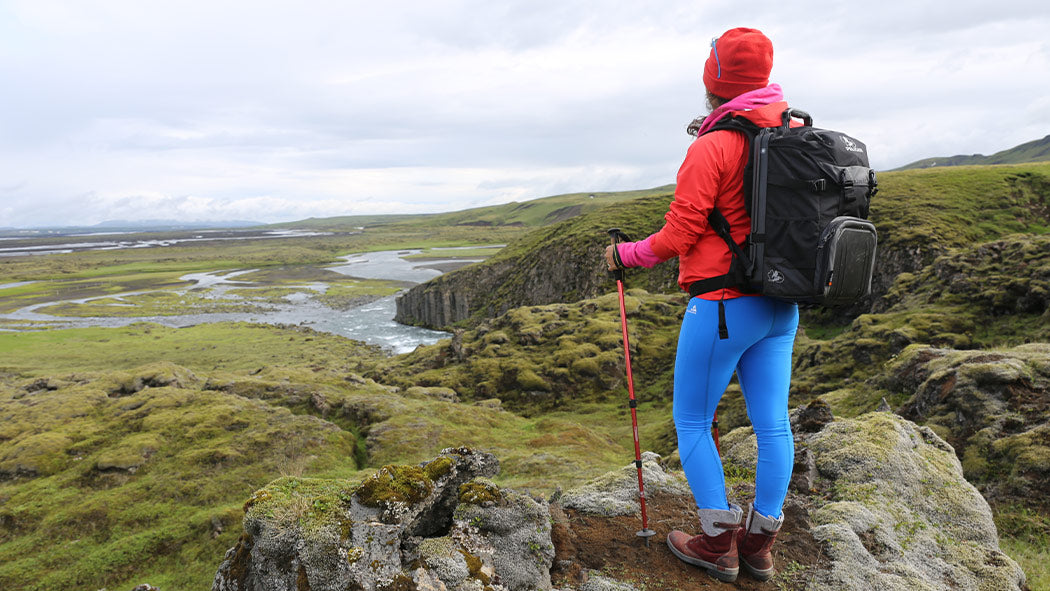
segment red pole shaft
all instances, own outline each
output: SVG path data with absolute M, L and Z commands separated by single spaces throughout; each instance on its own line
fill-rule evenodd
M 629 342 L 626 318 L 625 300 L 622 280 L 617 279 L 617 284 L 622 328 L 622 332 L 625 355 L 625 362 L 630 404 L 630 409 L 632 424 L 639 493 L 643 530 L 647 530 L 647 513 L 643 479 L 638 426 L 636 409 L 637 403 L 635 398 L 629 348 Z

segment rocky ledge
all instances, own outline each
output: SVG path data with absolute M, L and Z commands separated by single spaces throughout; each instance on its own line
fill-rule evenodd
M 342 590 L 381 591 L 404 590 L 486 591 L 642 589 L 721 585 L 673 557 L 662 542 L 670 528 L 696 529 L 687 487 L 672 460 L 646 453 L 643 467 L 655 540 L 650 548 L 631 532 L 639 528 L 636 472 L 633 464 L 544 501 L 490 482 L 499 465 L 492 455 L 467 449 L 447 449 L 432 461 L 416 466 L 386 466 L 359 485 L 343 481 L 281 478 L 254 494 L 245 505 L 244 531 L 238 544 L 229 550 L 216 576 L 212 591 Z M 910 590 L 1024 589 L 1025 577 L 1019 566 L 999 549 L 998 536 L 987 501 L 965 479 L 953 449 L 933 431 L 888 412 L 874 412 L 855 419 L 834 419 L 818 403 L 794 412 L 797 450 L 795 472 L 785 511 L 788 523 L 775 549 L 778 588 L 825 590 L 861 589 Z M 755 439 L 749 428 L 738 429 L 722 438 L 732 501 L 747 505 L 755 462 Z M 737 587 L 757 589 L 761 585 L 742 576 Z

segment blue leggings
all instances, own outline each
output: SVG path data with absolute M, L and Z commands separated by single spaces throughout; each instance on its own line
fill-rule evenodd
M 724 301 L 729 338 L 721 341 L 718 335 L 718 302 L 694 298 L 688 302 L 680 333 L 675 366 L 673 410 L 682 465 L 698 507 L 702 509 L 728 509 L 723 467 L 711 433 L 712 420 L 718 403 L 736 370 L 758 445 L 754 509 L 765 516 L 780 518 L 794 463 L 794 448 L 788 413 L 788 401 L 793 345 L 798 323 L 797 305 L 760 296 L 729 299 Z

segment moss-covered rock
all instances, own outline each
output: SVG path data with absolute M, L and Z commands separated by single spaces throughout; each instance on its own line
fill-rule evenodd
M 474 542 L 463 548 L 466 557 L 475 557 L 483 564 L 491 563 L 492 572 L 498 575 L 499 587 L 518 591 L 547 590 L 551 589 L 550 570 L 554 557 L 554 547 L 551 537 L 550 515 L 546 504 L 518 491 L 506 489 L 499 492 L 499 502 L 480 504 L 472 503 L 460 504 L 455 513 L 454 534 L 457 530 L 463 538 L 474 538 Z M 484 565 L 473 570 L 484 572 Z M 485 577 L 478 577 L 480 583 Z
M 480 400 L 496 397 L 509 409 L 526 415 L 587 401 L 601 400 L 621 393 L 626 377 L 617 294 L 606 295 L 573 303 L 516 308 L 475 328 L 458 333 L 456 339 L 425 347 L 380 365 L 368 377 L 405 388 L 424 386 L 451 389 L 467 400 Z M 631 289 L 627 298 L 631 318 L 629 322 L 633 376 L 641 394 L 665 398 L 670 394 L 665 385 L 669 377 L 684 300 L 683 296 L 651 294 L 641 289 Z
M 427 475 L 422 468 L 415 466 L 397 466 L 389 465 L 382 468 L 363 483 L 357 493 L 359 499 L 362 504 L 369 507 L 390 507 L 396 504 L 412 505 L 426 498 L 433 490 L 433 482 Z
M 999 549 L 999 539 L 990 507 L 974 486 L 966 481 L 953 449 L 932 431 L 888 412 L 874 412 L 851 419 L 835 419 L 814 433 L 796 432 L 795 480 L 807 482 L 805 487 L 792 486 L 813 519 L 812 535 L 821 542 L 829 564 L 812 572 L 804 588 L 816 590 L 871 589 L 1023 589 L 1025 578 L 1019 566 Z M 743 427 L 727 435 L 722 441 L 727 466 L 755 466 L 756 448 L 751 430 Z
M 492 591 L 550 590 L 549 574 L 553 553 L 546 507 L 525 495 L 497 487 L 487 480 L 481 485 L 498 503 L 460 502 L 473 479 L 494 475 L 499 466 L 493 456 L 457 447 L 420 466 L 386 466 L 357 487 L 344 480 L 281 478 L 255 493 L 246 505 L 244 532 L 237 545 L 230 549 L 216 576 L 212 591 L 242 590 L 273 591 L 288 589 L 380 591 L 386 589 L 444 588 L 454 591 L 485 589 Z
M 562 506 L 586 513 L 607 516 L 632 515 L 640 512 L 637 468 L 633 463 L 616 471 L 604 474 L 564 493 L 560 501 Z M 661 456 L 651 452 L 643 452 L 642 457 L 642 476 L 647 494 L 658 492 L 681 495 L 690 492 L 682 474 L 666 471 L 660 464 Z
M 972 588 L 1021 589 L 1025 579 L 1020 567 L 999 550 L 997 533 L 988 504 L 965 478 L 952 448 L 928 429 L 917 426 L 890 413 L 872 413 L 855 419 L 835 421 L 804 442 L 832 495 L 814 513 L 814 536 L 823 541 L 832 562 L 830 569 L 817 575 L 813 588 L 818 589 L 901 589 Z
M 967 477 L 993 502 L 1004 504 L 1020 503 L 1044 510 L 1047 506 L 1041 492 L 1050 487 L 1050 440 L 1046 439 L 1050 428 L 1050 345 L 1030 344 L 1012 348 L 981 351 L 960 351 L 918 346 L 908 348 L 898 358 L 880 384 L 892 393 L 908 396 L 900 409 L 901 415 L 926 424 L 943 434 L 959 455 Z

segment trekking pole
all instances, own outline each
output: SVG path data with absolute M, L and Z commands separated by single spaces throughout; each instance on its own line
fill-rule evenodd
M 712 425 L 713 431 L 713 437 L 717 452 L 720 457 L 720 447 L 718 421 L 717 409 L 714 414 Z
M 627 380 L 629 396 L 629 404 L 631 417 L 637 473 L 642 525 L 642 529 L 636 533 L 636 536 L 644 538 L 647 548 L 649 545 L 649 538 L 654 536 L 656 532 L 648 528 L 648 521 L 643 479 L 642 466 L 637 416 L 637 403 L 634 392 L 633 380 L 630 357 L 624 293 L 624 275 L 623 268 L 618 265 L 616 270 L 612 272 L 617 284 Z M 608 230 L 614 249 L 619 241 L 629 241 L 629 237 L 617 228 Z M 616 259 L 619 264 L 619 258 L 617 254 Z

